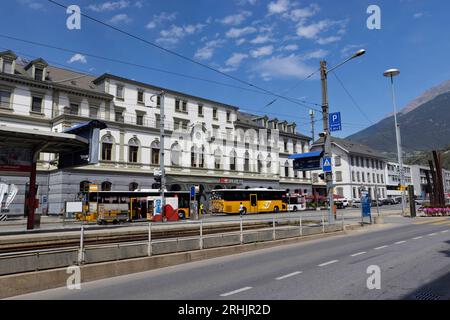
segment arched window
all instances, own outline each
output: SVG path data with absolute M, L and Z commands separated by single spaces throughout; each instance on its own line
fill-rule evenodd
M 171 164 L 174 166 L 181 166 L 181 155 L 182 153 L 180 145 L 179 146 L 178 142 L 175 142 L 171 147 Z
M 204 154 L 205 148 L 203 145 L 200 149 L 200 147 L 192 146 L 191 149 L 191 167 L 196 167 L 203 168 L 204 166 Z
M 198 154 L 195 146 L 192 146 L 191 149 L 191 167 L 197 167 L 198 158 Z
M 160 144 L 158 140 L 156 140 L 152 142 L 151 147 L 151 164 L 157 165 L 160 164 Z
M 128 145 L 129 150 L 128 155 L 128 162 L 132 163 L 136 163 L 138 162 L 139 148 L 139 143 L 137 139 L 135 138 L 129 140 Z
M 84 181 L 80 182 L 80 192 L 84 193 L 88 193 L 89 191 L 89 189 L 90 181 Z
M 236 169 L 236 161 L 237 155 L 236 157 L 236 153 L 233 149 L 233 151 L 231 151 L 230 156 L 230 169 L 231 171 L 235 171 Z
M 249 153 L 247 150 L 244 155 L 244 171 L 250 171 L 250 158 Z
M 272 159 L 270 154 L 269 154 L 266 159 L 266 164 L 268 171 L 269 171 L 272 166 Z
M 114 142 L 113 138 L 109 135 L 107 135 L 102 138 L 101 149 L 101 159 L 105 161 L 111 161 L 113 158 L 113 154 L 112 154 Z
M 107 181 L 106 181 L 102 183 L 101 186 L 101 191 L 111 191 L 112 187 L 112 183 Z
M 138 189 L 139 185 L 138 183 L 134 182 L 133 182 L 129 184 L 129 191 L 134 191 Z
M 220 149 L 216 149 L 214 153 L 214 168 L 217 169 L 221 169 L 222 153 Z

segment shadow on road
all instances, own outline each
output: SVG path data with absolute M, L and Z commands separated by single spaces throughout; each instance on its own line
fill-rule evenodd
M 450 271 L 444 275 L 433 281 L 421 287 L 407 295 L 401 299 L 408 300 L 450 300 Z M 450 258 L 450 241 L 445 241 L 449 246 L 448 250 L 439 251 L 443 254 Z

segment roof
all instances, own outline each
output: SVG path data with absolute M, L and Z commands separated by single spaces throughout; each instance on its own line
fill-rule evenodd
M 300 154 L 289 155 L 288 159 L 300 159 L 309 158 L 320 157 L 323 155 L 323 151 L 316 151 L 312 152 Z
M 381 151 L 378 151 L 360 143 L 349 140 L 339 138 L 335 137 L 331 137 L 332 143 L 340 147 L 350 154 L 362 155 L 366 156 L 370 156 L 382 159 L 385 159 Z M 315 142 L 312 147 L 322 146 L 325 139 L 321 138 Z

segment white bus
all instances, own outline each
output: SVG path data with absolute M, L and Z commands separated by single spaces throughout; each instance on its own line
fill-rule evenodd
M 306 210 L 306 200 L 305 196 L 298 194 L 289 194 L 287 198 L 288 202 L 288 211 L 291 212 L 302 211 Z

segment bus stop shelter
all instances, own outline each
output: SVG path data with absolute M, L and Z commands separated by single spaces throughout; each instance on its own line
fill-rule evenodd
M 37 208 L 36 189 L 36 168 L 40 153 L 66 154 L 84 150 L 89 147 L 89 139 L 81 137 L 75 134 L 63 133 L 11 127 L 0 126 L 0 172 L 20 172 L 23 174 L 29 174 L 29 190 L 27 198 L 25 200 L 28 204 L 27 227 L 28 230 L 34 229 L 35 219 L 35 209 Z

